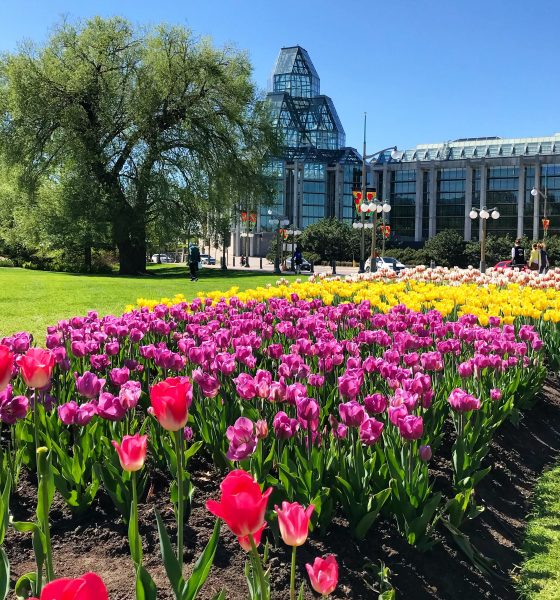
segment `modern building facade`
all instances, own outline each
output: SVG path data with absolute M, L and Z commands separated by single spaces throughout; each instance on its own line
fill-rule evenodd
M 453 229 L 462 234 L 465 240 L 477 240 L 480 236 L 480 219 L 472 220 L 468 217 L 472 207 L 497 208 L 501 216 L 496 220 L 488 219 L 488 234 L 498 235 L 527 236 L 533 239 L 541 239 L 544 233 L 542 220 L 545 212 L 549 222 L 548 234 L 560 234 L 560 133 L 548 137 L 505 139 L 496 137 L 460 139 L 449 143 L 420 145 L 406 152 L 398 162 L 392 160 L 388 152 L 369 166 L 374 171 L 374 182 L 379 198 L 390 203 L 392 209 L 388 217 L 391 228 L 391 236 L 403 242 L 422 242 L 444 229 Z M 546 206 L 543 196 L 530 194 L 534 187 L 546 197 Z
M 306 50 L 299 46 L 281 48 L 269 85 L 267 99 L 270 104 L 274 121 L 281 133 L 284 143 L 282 155 L 271 160 L 267 167 L 267 173 L 271 177 L 275 191 L 274 204 L 259 208 L 253 230 L 263 234 L 243 239 L 244 226 L 241 222 L 236 230 L 234 247 L 237 254 L 244 254 L 248 245 L 252 255 L 261 255 L 265 253 L 274 228 L 269 224 L 269 219 L 280 216 L 289 221 L 291 227 L 301 229 L 324 218 L 333 217 L 351 222 L 354 216 L 352 189 L 360 186 L 361 174 L 361 157 L 355 149 L 345 146 L 345 132 L 331 98 L 321 93 L 319 76 Z

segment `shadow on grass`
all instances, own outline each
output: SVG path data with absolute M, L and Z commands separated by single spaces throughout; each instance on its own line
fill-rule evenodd
M 65 273 L 66 275 L 84 277 L 107 278 L 114 278 L 122 280 L 155 279 L 181 279 L 190 280 L 190 271 L 186 266 L 150 265 L 145 274 L 131 275 L 120 275 L 119 273 L 97 274 L 71 273 Z M 242 279 L 253 278 L 257 276 L 273 276 L 273 273 L 269 271 L 253 270 L 249 269 L 245 270 L 231 269 L 224 271 L 220 269 L 203 269 L 199 271 L 200 281 L 208 280 L 227 279 Z M 283 274 L 284 278 L 290 274 Z

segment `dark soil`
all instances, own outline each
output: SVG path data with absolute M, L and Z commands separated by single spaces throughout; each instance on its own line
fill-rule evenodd
M 365 542 L 357 544 L 350 536 L 344 520 L 337 517 L 323 539 L 313 534 L 306 544 L 298 550 L 299 581 L 307 580 L 304 565 L 320 555 L 335 553 L 340 565 L 340 584 L 332 597 L 336 599 L 375 599 L 379 561 L 383 561 L 390 570 L 390 580 L 397 591 L 397 598 L 420 600 L 490 599 L 513 600 L 518 597 L 514 585 L 515 573 L 522 560 L 520 549 L 533 486 L 543 469 L 552 462 L 560 450 L 560 383 L 549 379 L 535 407 L 526 413 L 518 428 L 508 422 L 497 433 L 487 460 L 493 469 L 477 489 L 477 501 L 487 509 L 463 529 L 477 549 L 496 563 L 495 574 L 491 576 L 480 573 L 458 548 L 442 526 L 436 534 L 439 542 L 430 551 L 422 553 L 407 544 L 390 520 L 381 520 L 372 528 Z M 134 598 L 134 574 L 129 556 L 126 530 L 111 501 L 101 493 L 93 506 L 85 515 L 74 517 L 60 499 L 55 499 L 51 517 L 55 569 L 58 576 L 76 576 L 90 570 L 99 573 L 107 584 L 111 600 L 129 600 Z M 186 576 L 208 540 L 215 520 L 203 506 L 208 497 L 216 497 L 221 476 L 201 458 L 194 457 L 190 464 L 197 491 L 185 535 L 185 566 Z M 144 546 L 144 564 L 161 590 L 157 596 L 162 600 L 171 599 L 160 556 L 153 506 L 158 506 L 173 536 L 173 514 L 168 499 L 167 480 L 156 474 L 147 497 L 140 507 L 140 525 Z M 244 571 L 245 555 L 224 524 L 215 562 L 200 598 L 209 599 L 224 587 L 230 600 L 247 599 Z M 12 586 L 21 574 L 35 569 L 30 536 L 10 529 L 5 543 L 12 569 Z M 279 548 L 271 547 L 269 560 L 275 600 L 285 600 L 288 596 L 290 549 L 280 544 Z M 15 520 L 30 520 L 35 510 L 36 486 L 24 471 L 11 503 Z M 433 471 L 438 486 L 443 487 L 450 473 L 449 463 L 434 460 Z

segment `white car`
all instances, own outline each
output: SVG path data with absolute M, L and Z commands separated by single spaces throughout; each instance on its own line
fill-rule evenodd
M 392 270 L 398 272 L 406 268 L 404 264 L 392 257 L 377 257 L 376 262 L 377 270 Z M 365 262 L 365 272 L 369 273 L 371 270 L 371 257 Z
M 175 261 L 172 257 L 166 254 L 154 254 L 156 255 L 152 255 L 151 260 L 152 263 L 174 263 Z
M 207 254 L 201 254 L 200 257 L 200 263 L 203 265 L 215 265 L 216 263 L 216 259 Z

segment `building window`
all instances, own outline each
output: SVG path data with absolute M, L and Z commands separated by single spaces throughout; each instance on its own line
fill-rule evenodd
M 496 208 L 500 214 L 500 218 L 496 220 L 489 219 L 487 225 L 487 230 L 488 234 L 499 236 L 505 236 L 507 233 L 516 235 L 517 227 L 517 204 L 519 181 L 519 167 L 488 167 L 487 180 L 486 204 L 488 209 Z
M 466 170 L 462 168 L 456 168 L 452 169 L 439 169 L 437 177 L 436 225 L 436 233 L 446 229 L 451 229 L 458 232 L 462 235 L 464 234 L 465 208 L 465 192 Z
M 415 169 L 393 171 L 390 174 L 390 196 L 389 201 L 391 205 L 391 210 L 388 217 L 384 218 L 391 224 L 391 237 L 396 240 L 411 241 L 415 240 L 415 207 L 416 173 Z

